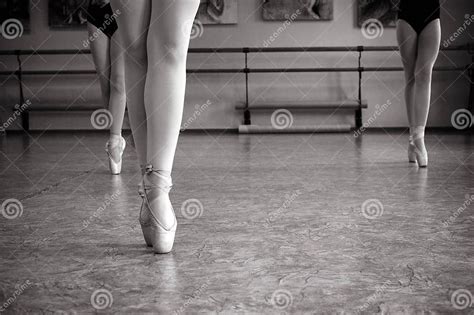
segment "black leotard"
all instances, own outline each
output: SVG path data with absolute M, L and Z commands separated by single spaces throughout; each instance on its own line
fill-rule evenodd
M 106 1 L 96 0 L 90 0 L 87 11 L 87 18 L 88 22 L 92 24 L 102 31 L 105 35 L 111 38 L 113 34 L 114 34 L 118 27 L 110 3 Z
M 415 30 L 417 34 L 420 34 L 425 27 L 432 21 L 440 18 L 440 0 L 400 0 L 400 4 L 398 16 L 399 19 L 402 19 L 408 23 Z

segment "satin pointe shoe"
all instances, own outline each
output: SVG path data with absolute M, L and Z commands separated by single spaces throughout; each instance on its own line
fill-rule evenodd
M 152 165 L 146 165 L 145 172 L 143 179 L 143 200 L 139 219 L 145 241 L 148 246 L 152 246 L 155 253 L 159 254 L 163 254 L 171 252 L 174 242 L 177 225 L 176 217 L 171 203 L 168 196 L 172 186 L 172 181 L 169 173 L 154 169 Z
M 120 136 L 113 136 L 107 141 L 105 149 L 108 157 L 109 167 L 111 174 L 116 175 L 120 174 L 122 166 L 122 156 L 126 146 L 126 142 L 124 138 Z
M 421 126 L 414 128 L 413 138 L 414 146 L 414 150 L 416 158 L 416 162 L 417 162 L 419 167 L 423 167 L 421 168 L 427 167 L 428 163 L 428 154 L 424 143 L 424 139 L 425 127 Z
M 409 139 L 408 152 L 408 161 L 411 163 L 416 163 L 416 156 L 415 149 L 416 149 L 415 145 L 413 141 L 413 137 L 410 135 Z

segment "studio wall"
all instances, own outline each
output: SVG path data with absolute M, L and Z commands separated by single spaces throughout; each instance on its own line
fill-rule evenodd
M 358 24 L 356 0 L 335 0 L 332 21 L 295 21 L 286 26 L 284 31 L 276 33 L 284 21 L 264 21 L 262 15 L 261 0 L 240 0 L 238 4 L 238 24 L 224 25 L 205 25 L 201 32 L 191 41 L 191 47 L 280 47 L 319 46 L 396 45 L 395 28 L 385 28 L 380 36 L 372 39 L 364 37 Z M 244 75 L 240 74 L 189 75 L 183 122 L 189 122 L 185 128 L 234 129 L 242 122 L 242 114 L 233 108 L 245 99 Z M 322 100 L 353 98 L 357 96 L 357 74 L 337 73 L 321 74 L 250 74 L 250 99 L 271 101 Z M 26 78 L 26 96 L 31 99 L 32 107 L 40 103 L 65 107 L 73 101 L 77 104 L 91 104 L 96 107 L 100 102 L 99 83 L 91 76 L 62 76 L 51 79 L 47 77 Z M 364 73 L 363 82 L 363 98 L 368 100 L 369 108 L 363 111 L 364 122 L 376 114 L 376 106 L 390 102 L 389 108 L 377 117 L 369 127 L 398 127 L 407 126 L 403 97 L 403 72 L 381 73 Z M 12 41 L 0 37 L 0 49 L 84 49 L 85 30 L 51 30 L 48 25 L 48 1 L 40 0 L 30 7 L 30 32 Z M 450 126 L 450 116 L 454 110 L 468 106 L 469 81 L 458 73 L 435 73 L 433 78 L 432 109 L 429 119 L 429 126 Z M 354 53 L 250 54 L 249 63 L 251 67 L 317 67 L 344 66 L 353 67 L 357 65 L 357 57 Z M 25 61 L 25 69 L 93 69 L 93 64 L 90 56 L 35 56 Z M 466 15 L 474 14 L 473 0 L 453 0 L 444 3 L 442 12 L 443 42 L 451 37 L 466 19 Z M 219 56 L 199 55 L 189 55 L 188 68 L 209 67 L 243 67 L 243 54 L 228 54 Z M 2 121 L 8 118 L 14 105 L 18 102 L 18 90 L 16 80 L 1 78 L 0 99 Z M 381 53 L 364 53 L 363 66 L 401 66 L 399 53 L 385 52 Z M 437 65 L 466 65 L 471 58 L 464 53 L 454 53 L 440 52 Z M 456 45 L 474 41 L 474 24 L 467 29 L 450 44 Z M 1 56 L 0 67 L 4 69 L 15 69 L 16 65 L 14 58 Z M 334 123 L 353 123 L 350 115 L 331 117 Z M 67 126 L 80 128 L 87 118 L 82 119 L 69 119 Z M 203 104 L 208 104 L 196 118 L 195 112 Z M 47 117 L 43 117 L 42 125 L 48 125 Z

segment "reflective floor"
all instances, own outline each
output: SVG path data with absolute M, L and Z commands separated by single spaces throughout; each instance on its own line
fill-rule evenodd
M 140 179 L 135 155 L 129 134 L 122 175 L 108 175 L 104 148 L 106 133 L 54 133 L 26 135 L 14 134 L 0 137 L 0 195 L 4 210 L 0 219 L 0 310 L 10 313 L 82 314 L 95 312 L 184 314 L 193 313 L 266 313 L 367 314 L 474 313 L 474 179 L 474 138 L 469 134 L 427 133 L 427 144 L 430 154 L 429 169 L 420 169 L 406 161 L 407 136 L 405 132 L 370 132 L 357 138 L 350 134 L 303 135 L 282 135 L 184 134 L 180 139 L 173 176 L 174 184 L 171 196 L 179 222 L 174 251 L 167 255 L 155 255 L 145 246 L 138 222 L 139 198 L 136 187 Z

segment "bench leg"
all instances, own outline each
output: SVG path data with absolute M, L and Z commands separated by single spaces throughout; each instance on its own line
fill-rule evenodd
M 357 109 L 355 112 L 355 125 L 357 129 L 361 128 L 362 126 L 362 111 L 361 109 Z
M 244 110 L 244 125 L 250 125 L 251 123 L 251 118 L 250 111 L 248 110 Z

